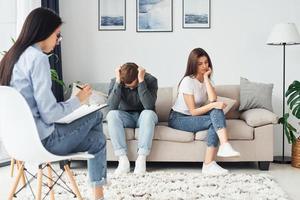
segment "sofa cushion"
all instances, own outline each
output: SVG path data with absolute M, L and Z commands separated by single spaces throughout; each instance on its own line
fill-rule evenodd
M 164 122 L 168 121 L 169 113 L 173 104 L 173 88 L 171 87 L 161 87 L 163 88 L 159 88 L 157 93 L 156 108 L 156 112 L 158 116 L 158 121 L 160 122 Z
M 190 142 L 194 141 L 194 133 L 183 131 L 175 129 L 172 128 L 162 124 L 158 124 L 155 128 L 154 140 L 170 141 L 177 142 Z M 138 139 L 139 137 L 139 128 L 136 128 L 135 131 L 135 138 Z
M 134 140 L 134 129 L 132 128 L 125 128 L 126 139 L 129 140 Z M 110 135 L 109 135 L 107 123 L 103 123 L 103 130 L 104 134 L 106 137 L 106 139 L 110 139 Z
M 264 108 L 270 111 L 272 111 L 273 110 L 272 105 L 272 98 L 273 84 L 267 84 L 263 83 L 251 82 L 248 79 L 240 77 L 240 105 L 239 110 L 242 111 L 255 108 Z
M 265 109 L 257 108 L 255 109 L 251 109 L 246 111 L 241 114 L 241 119 L 245 120 L 248 125 L 252 127 L 254 127 L 261 126 L 269 124 L 275 124 L 278 122 L 278 118 L 277 115 Z
M 254 128 L 249 126 L 244 122 L 246 121 L 233 119 L 231 120 L 226 120 L 228 134 L 229 140 L 253 140 L 254 138 Z M 200 140 L 202 141 L 206 139 L 207 135 L 207 130 L 203 130 L 205 131 L 200 131 L 196 133 L 195 140 Z
M 230 98 L 236 100 L 236 102 L 232 108 L 226 114 L 226 119 L 239 119 L 240 117 L 241 112 L 239 112 L 240 100 L 240 86 L 238 85 L 217 85 L 219 86 L 215 86 L 216 92 L 218 96 L 220 96 Z

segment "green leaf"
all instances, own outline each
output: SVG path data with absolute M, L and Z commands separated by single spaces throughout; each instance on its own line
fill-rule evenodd
M 51 74 L 51 78 L 52 80 L 65 88 L 65 83 L 61 80 L 59 78 L 57 71 L 54 69 L 50 69 Z
M 300 119 L 300 104 L 297 104 L 292 110 L 292 114 L 299 119 Z
M 289 117 L 289 113 L 285 113 L 284 116 L 284 120 L 287 121 Z
M 281 124 L 283 124 L 284 120 L 284 118 L 282 117 L 278 119 L 278 123 Z
M 289 103 L 289 107 L 292 111 L 293 105 L 294 107 L 296 103 L 299 104 L 300 102 L 299 100 L 300 100 L 299 98 L 298 100 L 297 98 L 293 100 Z
M 294 93 L 291 93 L 287 101 L 288 106 L 292 100 L 298 95 L 297 92 L 292 92 Z M 296 97 L 296 99 L 297 99 L 297 98 Z

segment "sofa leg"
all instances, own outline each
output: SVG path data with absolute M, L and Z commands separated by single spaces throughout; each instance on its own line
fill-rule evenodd
M 258 164 L 259 169 L 263 171 L 268 171 L 269 170 L 270 162 L 271 161 L 259 161 Z

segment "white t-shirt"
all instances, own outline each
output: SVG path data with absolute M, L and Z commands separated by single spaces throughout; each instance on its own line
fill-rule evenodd
M 207 95 L 207 91 L 204 83 L 202 83 L 197 79 L 193 77 L 187 76 L 185 77 L 184 77 L 179 86 L 178 91 L 178 95 L 175 103 L 173 107 L 172 108 L 174 111 L 182 113 L 187 115 L 191 115 L 191 114 L 185 102 L 183 94 L 192 95 L 194 95 L 194 99 L 196 108 L 203 106 L 207 101 L 208 99 Z

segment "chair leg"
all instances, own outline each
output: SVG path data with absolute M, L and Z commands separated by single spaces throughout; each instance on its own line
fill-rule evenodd
M 21 177 L 23 173 L 24 166 L 23 163 L 20 167 L 19 172 L 18 170 L 18 174 L 11 188 L 11 190 L 8 197 L 8 200 L 13 200 L 14 196 L 15 193 L 19 182 Z
M 39 166 L 37 178 L 37 187 L 36 200 L 41 200 L 42 190 L 42 177 L 43 175 L 42 168 L 43 167 Z
M 73 176 L 73 174 L 70 169 L 68 164 L 67 164 L 65 165 L 64 166 L 64 170 L 65 170 L 71 184 L 73 192 L 75 193 L 78 199 L 79 200 L 83 200 L 83 199 L 81 195 L 75 180 Z
M 22 170 L 22 173 L 21 180 L 24 187 L 26 185 L 26 181 L 24 171 L 24 167 Z M 20 167 L 21 166 L 23 162 L 17 160 L 17 162 L 16 160 L 18 170 L 21 170 Z
M 52 179 L 51 181 L 52 177 L 52 170 L 50 166 L 50 164 L 49 162 L 47 168 L 48 172 L 48 176 L 50 179 L 48 179 L 48 186 L 51 187 L 50 194 L 50 200 L 55 200 L 54 195 L 54 191 L 53 184 Z
M 10 169 L 10 176 L 13 177 L 14 173 L 15 159 L 12 158 L 11 160 Z

